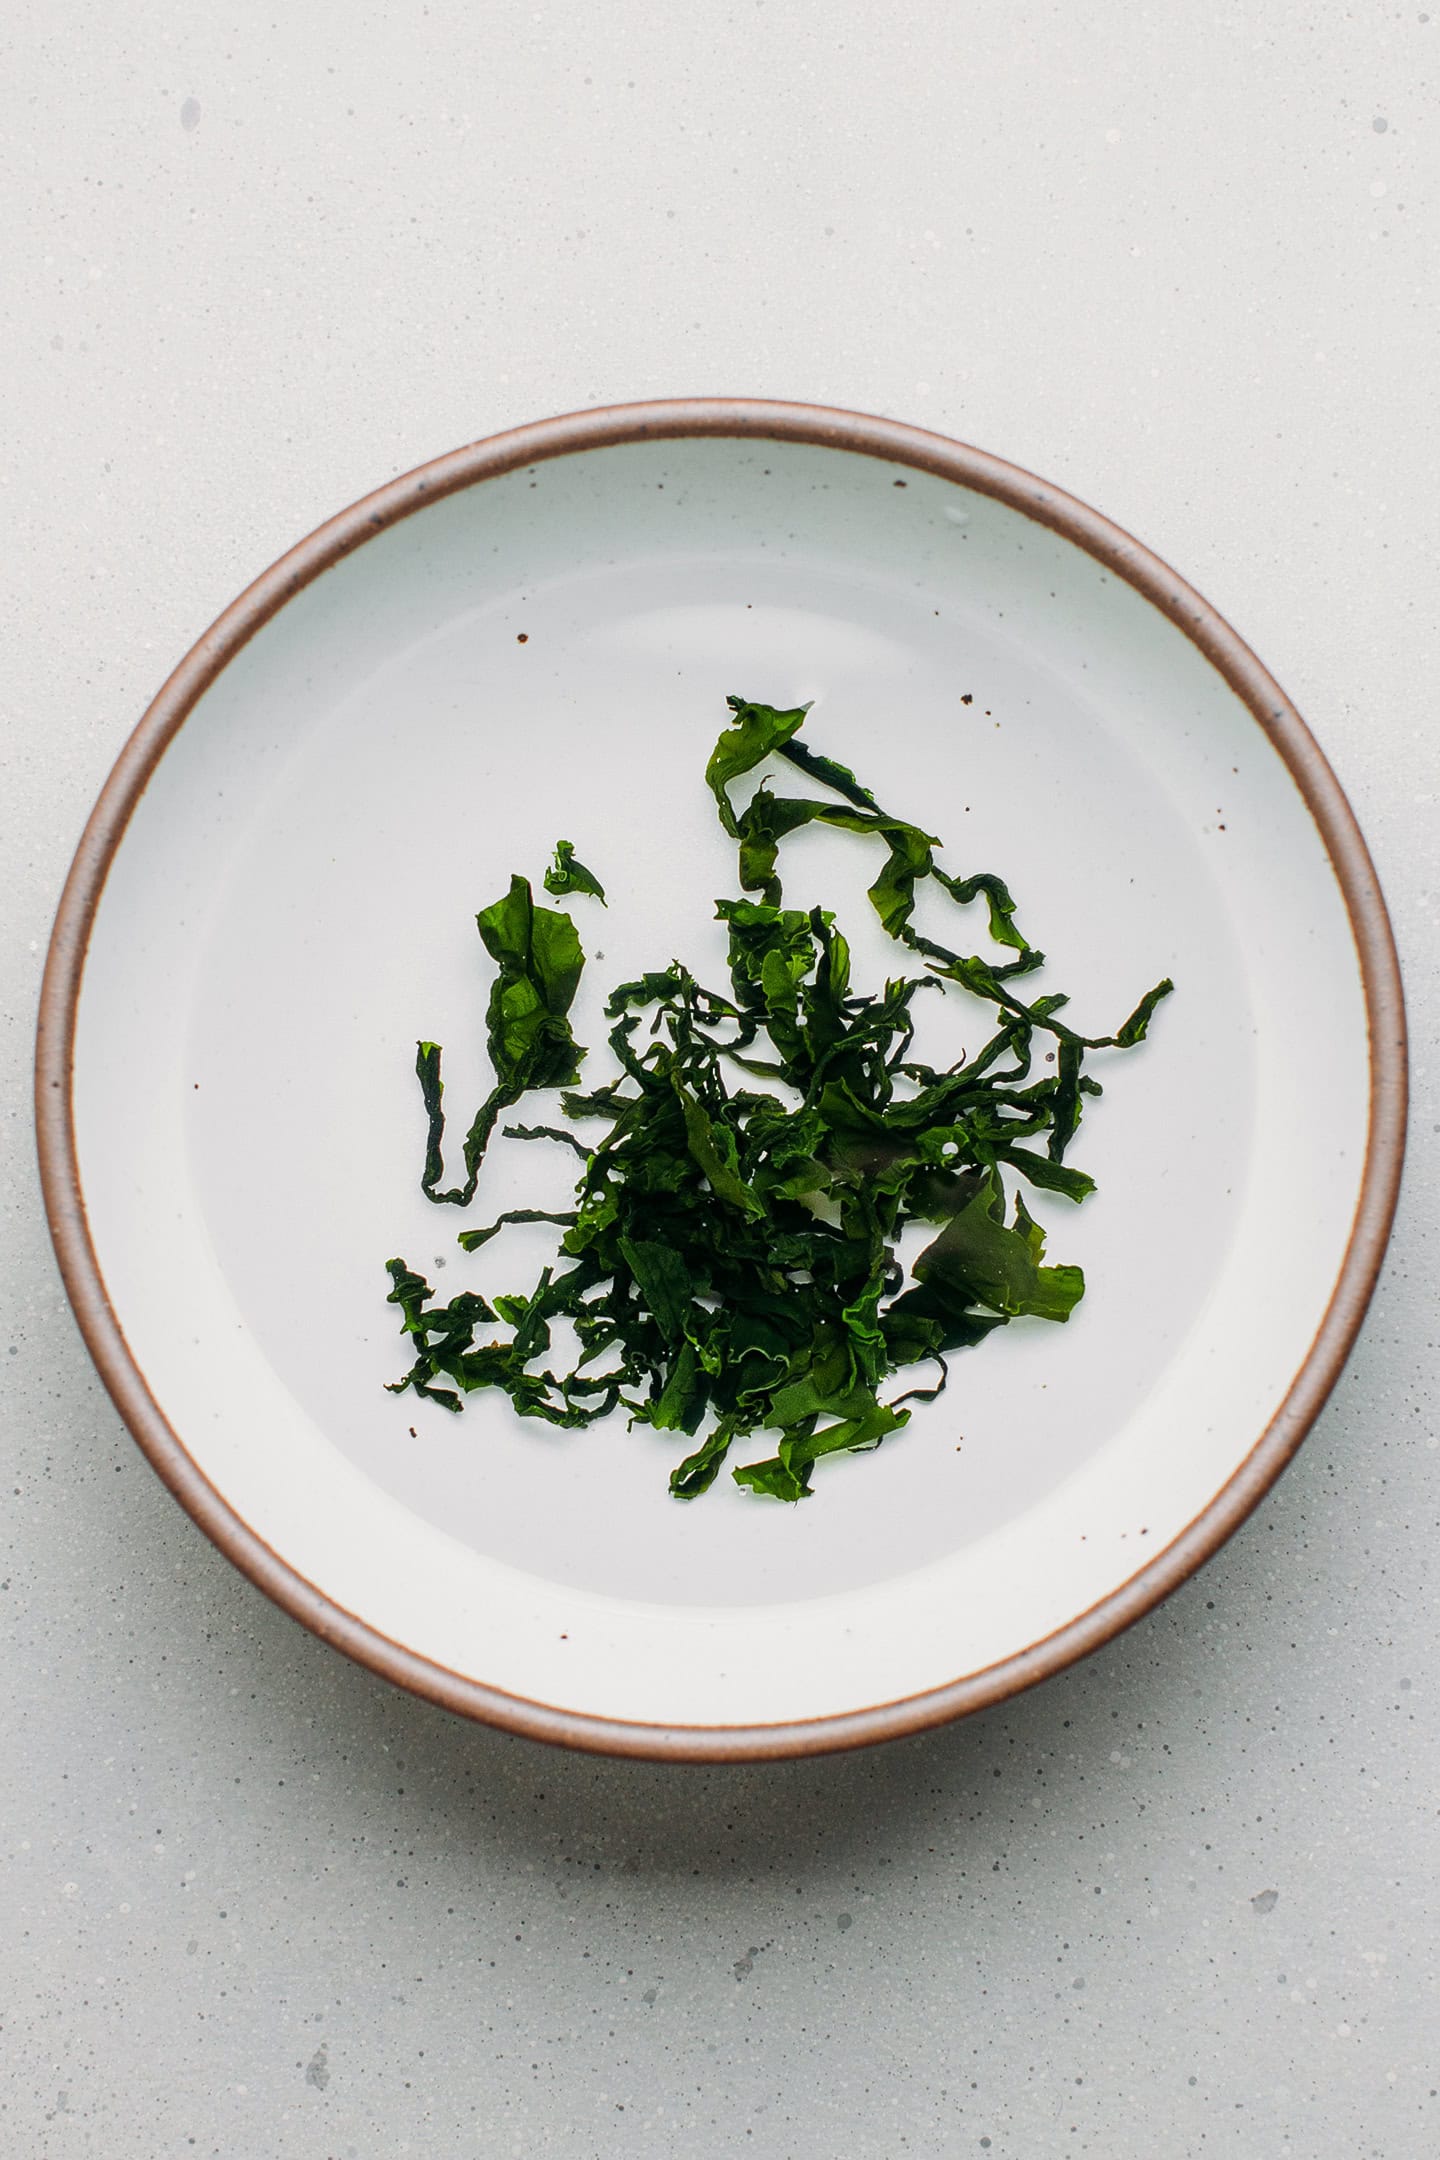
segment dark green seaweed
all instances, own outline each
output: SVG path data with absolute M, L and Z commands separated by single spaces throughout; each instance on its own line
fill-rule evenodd
M 1083 1036 L 1059 1018 L 1063 994 L 1023 998 L 1013 984 L 1044 964 L 1019 927 L 1008 885 L 987 871 L 957 877 L 936 862 L 939 839 L 883 810 L 849 769 L 798 740 L 806 714 L 730 697 L 730 718 L 705 768 L 723 828 L 737 843 L 740 896 L 715 903 L 729 936 L 729 993 L 704 988 L 678 961 L 616 988 L 605 1007 L 619 1078 L 576 1093 L 582 1056 L 567 1020 L 585 961 L 569 915 L 539 906 L 521 877 L 476 922 L 496 971 L 486 1018 L 494 1083 L 465 1136 L 463 1184 L 442 1191 L 444 1122 L 439 1045 L 422 1040 L 415 1060 L 428 1126 L 421 1188 L 435 1202 L 469 1204 L 498 1114 L 534 1090 L 558 1090 L 564 1117 L 593 1127 L 584 1139 L 559 1125 L 505 1126 L 508 1135 L 566 1143 L 582 1162 L 570 1209 L 514 1209 L 458 1238 L 472 1252 L 514 1223 L 552 1222 L 562 1231 L 555 1258 L 526 1295 L 437 1299 L 427 1282 L 396 1258 L 387 1267 L 414 1363 L 394 1385 L 458 1411 L 468 1392 L 498 1386 L 521 1415 L 576 1429 L 623 1407 L 632 1422 L 699 1440 L 670 1475 L 671 1493 L 690 1500 L 710 1487 L 735 1442 L 764 1433 L 773 1452 L 731 1471 L 743 1489 L 793 1502 L 810 1494 L 815 1466 L 829 1455 L 873 1450 L 946 1386 L 948 1357 L 1020 1318 L 1066 1322 L 1085 1292 L 1080 1268 L 1045 1261 L 1045 1235 L 1017 1191 L 1008 1205 L 1002 1171 L 1079 1203 L 1095 1185 L 1064 1157 L 1100 1084 L 1083 1069 L 1086 1052 L 1137 1046 L 1172 982 L 1161 980 L 1113 1035 Z M 853 989 L 848 946 L 830 911 L 786 909 L 778 862 L 785 838 L 811 823 L 842 829 L 884 847 L 868 896 L 884 930 L 925 969 L 868 993 Z M 995 1008 L 998 1030 L 979 1051 L 942 1072 L 911 1058 L 915 996 L 948 986 Z M 928 882 L 962 912 L 983 899 L 985 927 L 1003 962 L 939 944 L 912 926 L 918 890 Z M 763 781 L 740 810 L 729 789 L 774 754 L 842 799 L 776 796 Z M 565 840 L 543 880 L 549 894 L 605 894 Z M 915 1222 L 937 1226 L 906 1276 L 897 1240 Z M 882 1401 L 884 1383 L 916 1365 L 939 1377 Z M 555 1322 L 577 1343 L 568 1372 L 549 1370 Z M 1052 1045 L 1036 1072 L 1035 1041 Z

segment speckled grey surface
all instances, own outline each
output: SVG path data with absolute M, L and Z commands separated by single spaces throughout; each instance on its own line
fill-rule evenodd
M 1436 932 L 1437 9 L 988 4 L 460 5 L 296 8 L 22 3 L 7 15 L 3 77 L 5 634 L 0 644 L 0 1040 L 3 1044 L 4 1710 L 0 2149 L 8 2156 L 526 2154 L 754 2153 L 769 2160 L 948 2155 L 1420 2159 L 1440 2149 L 1437 1863 Z M 1297 698 L 1339 770 L 1374 848 L 1403 943 L 1415 1036 L 1413 1147 L 1397 1235 L 1369 1325 L 1331 1406 L 1279 1490 L 1205 1575 L 1104 1654 L 1013 1706 L 922 1741 L 819 1764 L 707 1772 L 572 1759 L 453 1722 L 346 1665 L 266 1605 L 178 1514 L 123 1432 L 80 1347 L 51 1259 L 33 1173 L 27 1086 L 35 997 L 52 908 L 80 823 L 122 740 L 166 670 L 241 585 L 333 508 L 427 456 L 515 421 L 600 400 L 708 390 L 816 398 L 926 421 L 1034 467 L 1131 526 L 1227 611 Z

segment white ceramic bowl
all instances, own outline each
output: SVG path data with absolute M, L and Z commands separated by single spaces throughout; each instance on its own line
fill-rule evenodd
M 920 1728 L 1021 1689 L 1117 1632 L 1218 1547 L 1288 1460 L 1337 1375 L 1373 1284 L 1394 1204 L 1403 1135 L 1403 1015 L 1390 933 L 1369 860 L 1339 787 L 1292 707 L 1231 630 L 1168 569 L 1092 511 L 991 457 L 898 424 L 794 405 L 702 401 L 593 411 L 492 439 L 391 484 L 324 527 L 249 588 L 178 668 L 123 753 L 79 849 L 49 954 L 37 1072 L 42 1172 L 64 1279 L 106 1384 L 163 1479 L 233 1561 L 308 1626 L 389 1677 L 454 1708 L 537 1736 L 610 1751 L 716 1759 L 820 1750 Z M 419 1197 L 415 1037 L 443 1039 L 453 1101 L 482 1086 L 484 973 L 472 915 L 565 835 L 608 884 L 596 989 L 678 954 L 714 978 L 723 957 L 710 899 L 736 887 L 700 773 L 730 691 L 784 705 L 816 700 L 807 733 L 950 844 L 950 860 L 1007 874 L 1082 1023 L 1110 1027 L 1160 974 L 1178 983 L 1143 1050 L 1111 1061 L 1077 1153 L 1101 1185 L 1083 1211 L 1037 1199 L 1057 1257 L 1083 1262 L 1091 1288 L 1071 1326 L 1017 1323 L 954 1363 L 950 1392 L 875 1455 L 827 1463 L 813 1500 L 790 1508 L 720 1485 L 689 1507 L 668 1498 L 669 1437 L 607 1424 L 559 1436 L 478 1395 L 459 1419 L 381 1389 L 404 1365 L 381 1264 L 392 1253 L 492 1288 L 526 1281 L 531 1251 L 459 1256 L 453 1216 Z M 872 979 L 896 953 L 864 930 L 855 842 L 809 837 L 795 874 L 840 907 Z M 485 1210 L 521 1199 L 537 1156 L 487 1167 Z

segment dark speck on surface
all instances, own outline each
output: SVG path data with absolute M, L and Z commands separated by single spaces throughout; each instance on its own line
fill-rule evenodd
M 201 108 L 197 99 L 192 96 L 187 96 L 180 107 L 180 124 L 186 132 L 192 131 L 198 126 L 201 116 Z

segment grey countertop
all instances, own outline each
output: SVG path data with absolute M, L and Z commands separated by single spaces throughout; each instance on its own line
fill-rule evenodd
M 21 0 L 8 16 L 3 77 L 5 638 L 0 643 L 0 1013 L 3 1017 L 4 1719 L 0 2147 L 9 2156 L 713 2155 L 810 2160 L 966 2155 L 1408 2160 L 1440 2150 L 1436 1882 L 1437 1070 L 1437 93 L 1440 11 L 901 0 L 660 5 L 196 6 Z M 1031 466 L 1130 526 L 1230 615 L 1297 699 L 1342 777 L 1376 855 L 1406 961 L 1415 1049 L 1411 1161 L 1390 1261 L 1351 1367 L 1292 1471 L 1204 1575 L 1101 1655 L 1011 1706 L 910 1744 L 816 1763 L 704 1771 L 567 1757 L 452 1720 L 350 1667 L 267 1605 L 178 1513 L 127 1437 L 81 1347 L 52 1263 L 33 1166 L 28 1087 L 36 992 L 56 893 L 86 812 L 125 736 L 167 670 L 240 586 L 332 510 L 426 457 L 514 422 L 599 401 L 705 390 L 809 398 L 917 419 Z

